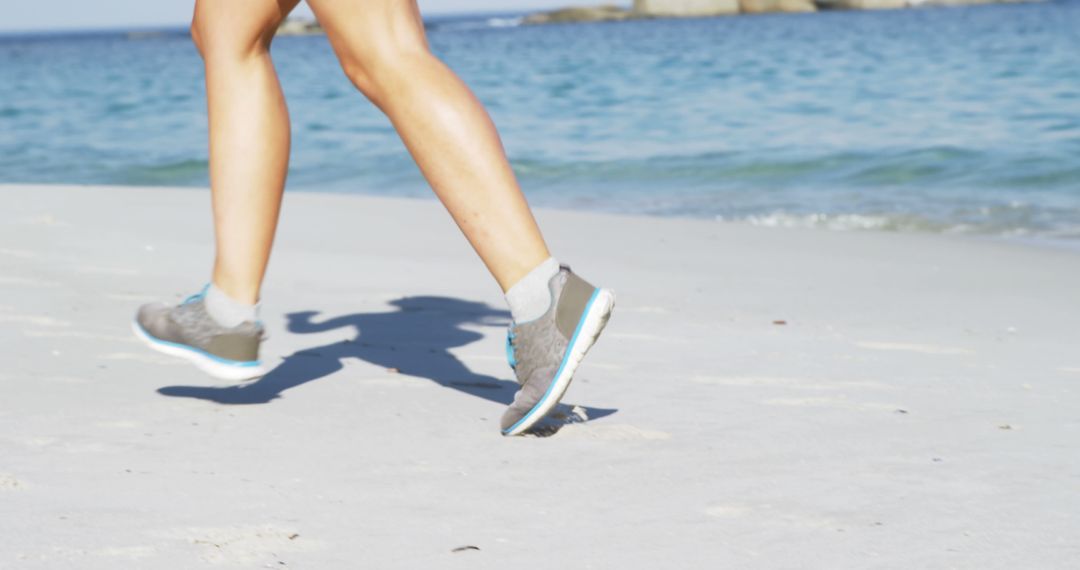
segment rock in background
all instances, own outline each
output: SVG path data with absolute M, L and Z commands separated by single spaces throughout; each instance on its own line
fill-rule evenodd
M 817 0 L 817 4 L 821 9 L 852 10 L 885 10 L 906 8 L 913 4 L 907 0 Z
M 740 13 L 739 0 L 635 0 L 633 6 L 633 12 L 641 16 L 650 17 L 682 17 L 727 15 Z
M 611 5 L 603 5 L 591 7 L 571 7 L 529 15 L 524 18 L 523 23 L 528 24 L 538 24 L 572 22 L 620 21 L 633 18 L 637 15 L 619 6 Z
M 324 33 L 318 22 L 312 20 L 292 19 L 288 19 L 280 24 L 276 33 L 278 35 L 312 35 Z
M 816 12 L 817 8 L 813 0 L 740 0 L 739 4 L 742 13 L 759 13 L 782 12 Z

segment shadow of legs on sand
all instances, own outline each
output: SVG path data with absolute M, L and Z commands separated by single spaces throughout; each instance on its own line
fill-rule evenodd
M 328 376 L 342 369 L 344 361 L 353 358 L 396 370 L 401 374 L 430 379 L 443 386 L 505 406 L 511 403 L 519 385 L 515 382 L 473 372 L 449 350 L 483 339 L 482 333 L 462 328 L 466 325 L 505 327 L 510 316 L 506 311 L 494 309 L 484 303 L 444 297 L 424 296 L 400 298 L 390 303 L 396 310 L 377 313 L 360 313 L 318 320 L 315 310 L 287 314 L 287 327 L 290 332 L 299 334 L 323 332 L 340 329 L 355 331 L 354 338 L 321 346 L 301 350 L 285 358 L 281 364 L 255 382 L 228 387 L 169 386 L 157 390 L 165 396 L 195 398 L 230 405 L 264 404 L 280 397 L 284 391 Z M 563 425 L 608 416 L 617 410 L 560 405 L 534 432 L 538 435 L 550 435 Z

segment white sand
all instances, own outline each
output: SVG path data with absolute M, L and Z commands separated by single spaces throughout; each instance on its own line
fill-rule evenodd
M 438 203 L 335 195 L 289 195 L 264 300 L 271 362 L 301 351 L 268 378 L 242 389 L 228 388 L 133 341 L 128 320 L 140 302 L 177 298 L 198 288 L 208 275 L 211 241 L 207 194 L 198 190 L 0 186 L 0 338 L 5 364 L 0 375 L 0 568 L 764 568 L 1074 568 L 1080 549 L 1080 254 L 957 237 L 762 229 L 722 223 L 539 211 L 553 250 L 588 278 L 620 293 L 615 315 L 565 398 L 599 420 L 550 426 L 549 437 L 503 439 L 496 428 L 511 376 L 502 356 L 505 317 L 500 293 Z

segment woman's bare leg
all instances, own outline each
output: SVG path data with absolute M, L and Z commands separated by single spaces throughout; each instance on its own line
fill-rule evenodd
M 550 255 L 537 225 L 506 158 L 499 136 L 486 111 L 464 83 L 429 51 L 422 21 L 415 0 L 308 0 L 351 81 L 390 118 L 426 178 L 504 292 Z
M 191 30 L 193 39 L 205 63 L 209 123 L 210 176 L 216 240 L 216 254 L 212 281 L 230 297 L 240 302 L 254 304 L 258 299 L 275 233 L 288 164 L 290 131 L 287 108 L 269 52 L 270 42 L 279 24 L 300 0 L 197 0 Z
M 507 295 L 513 320 L 508 332 L 508 358 L 521 387 L 499 421 L 503 435 L 517 435 L 530 429 L 558 404 L 583 357 L 605 327 L 614 303 L 613 292 L 595 287 L 553 261 L 509 165 L 497 133 L 486 111 L 464 84 L 429 51 L 416 0 L 309 0 L 346 72 L 355 85 L 389 117 L 434 190 Z M 274 29 L 297 0 L 261 0 L 198 0 L 194 34 L 206 61 L 211 127 L 211 171 L 218 250 L 214 279 L 220 290 L 237 301 L 255 302 L 275 231 L 288 154 L 288 118 L 267 49 Z M 158 350 L 184 356 L 217 377 L 235 379 L 252 378 L 262 330 L 258 323 L 245 321 L 189 348 L 175 342 L 188 340 L 177 327 L 203 325 L 209 320 L 228 326 L 215 316 L 211 301 L 220 298 L 211 287 L 205 298 L 173 308 L 159 304 L 143 306 L 136 318 L 136 335 Z

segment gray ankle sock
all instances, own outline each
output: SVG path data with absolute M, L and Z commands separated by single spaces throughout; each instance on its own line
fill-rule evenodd
M 505 294 L 507 302 L 510 308 L 513 320 L 517 323 L 527 322 L 540 317 L 547 311 L 551 303 L 551 294 L 549 288 L 549 280 L 558 273 L 560 265 L 553 257 L 549 257 L 511 287 Z
M 242 303 L 231 298 L 214 284 L 212 282 L 207 289 L 204 298 L 205 309 L 213 320 L 223 327 L 230 328 L 237 326 L 244 322 L 256 322 L 258 318 L 258 304 L 253 305 Z

